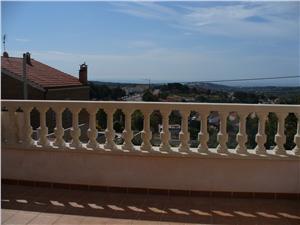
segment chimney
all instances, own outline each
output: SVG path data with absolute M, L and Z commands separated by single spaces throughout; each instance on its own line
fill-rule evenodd
M 29 52 L 26 52 L 25 56 L 26 64 L 31 65 L 32 65 L 31 62 L 31 56 Z
M 4 59 L 5 58 L 9 58 L 9 56 L 8 52 L 4 51 L 3 54 Z
M 80 65 L 79 76 L 79 80 L 81 83 L 86 85 L 88 83 L 87 76 L 87 67 L 86 63 L 82 63 L 84 64 Z

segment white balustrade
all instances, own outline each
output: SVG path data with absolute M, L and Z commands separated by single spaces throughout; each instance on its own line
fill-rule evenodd
M 8 134 L 9 132 L 8 139 L 8 144 L 10 145 L 14 145 L 18 143 L 19 142 L 18 137 L 18 129 L 17 124 L 16 111 L 17 107 L 15 106 L 13 107 L 8 107 L 9 121 L 10 123 L 8 129 Z
M 170 138 L 169 127 L 169 117 L 170 111 L 164 110 L 162 112 L 161 110 L 162 117 L 162 121 L 163 125 L 162 130 L 160 134 L 161 140 L 161 144 L 159 148 L 160 151 L 167 152 L 171 152 L 171 148 L 169 142 Z
M 2 100 L 2 106 L 8 110 L 2 112 L 2 143 L 4 147 L 21 148 L 55 148 L 59 150 L 64 148 L 77 149 L 83 151 L 87 149 L 102 149 L 97 141 L 98 135 L 96 115 L 99 109 L 103 109 L 107 116 L 107 127 L 105 131 L 105 141 L 103 148 L 107 151 L 98 151 L 103 152 L 110 151 L 129 152 L 139 154 L 151 153 L 169 155 L 188 155 L 192 153 L 194 157 L 198 151 L 198 156 L 213 155 L 220 157 L 249 157 L 254 155 L 258 157 L 298 157 L 300 154 L 300 106 L 296 105 L 262 105 L 224 104 L 217 104 L 199 103 L 195 104 L 183 103 L 156 103 L 134 102 L 120 102 L 56 101 L 12 100 Z M 170 144 L 169 115 L 173 110 L 178 110 L 181 115 L 181 128 L 179 136 L 180 143 L 178 148 L 171 148 Z M 236 136 L 237 145 L 235 151 L 227 148 L 228 135 L 227 132 L 227 120 L 228 112 L 235 112 L 239 117 L 239 130 Z M 220 122 L 219 132 L 217 135 L 218 145 L 215 151 L 210 149 L 208 145 L 210 138 L 208 131 L 208 117 L 211 111 L 218 111 Z M 276 145 L 273 151 L 266 149 L 265 145 L 267 138 L 265 131 L 267 117 L 270 112 L 276 113 L 278 120 L 277 132 L 274 138 Z M 285 149 L 285 119 L 289 113 L 295 114 L 297 118 L 297 132 L 294 138 L 295 145 L 294 149 Z M 133 132 L 131 128 L 132 112 L 139 109 L 144 115 L 143 128 L 141 135 L 142 143 L 140 147 L 136 147 L 132 144 Z M 247 116 L 254 112 L 258 115 L 258 128 L 255 140 L 257 144 L 254 150 L 247 149 L 246 145 L 248 137 L 246 130 L 246 122 Z M 189 118 L 191 110 L 199 113 L 201 125 L 198 137 L 199 144 L 196 148 L 190 147 Z M 151 113 L 156 110 L 160 111 L 162 118 L 162 129 L 160 133 L 160 139 L 161 143 L 159 147 L 151 145 L 152 134 L 150 120 Z M 115 137 L 116 133 L 113 124 L 113 117 L 114 113 L 118 108 L 125 114 L 125 125 L 122 135 L 124 141 L 122 145 L 115 144 Z M 87 134 L 88 138 L 86 145 L 81 142 L 80 138 L 84 129 L 81 130 L 79 126 L 79 114 L 82 109 L 86 109 L 89 114 L 89 123 L 83 126 L 88 126 Z M 62 121 L 62 114 L 66 108 L 72 112 L 72 124 L 70 128 L 71 139 L 70 143 L 66 143 L 64 139 L 65 132 Z M 40 115 L 39 128 L 38 127 L 39 139 L 36 141 L 31 138 L 33 131 L 30 113 L 34 108 L 39 111 Z M 51 141 L 52 134 L 48 134 L 48 130 L 47 123 L 53 122 L 46 118 L 46 113 L 50 108 L 53 109 L 56 115 L 56 122 L 54 131 L 55 139 L 53 143 Z M 16 112 L 19 108 L 24 111 Z M 139 149 L 142 151 L 134 151 Z
M 88 135 L 89 140 L 87 144 L 88 149 L 89 148 L 96 149 L 99 147 L 99 143 L 97 142 L 98 132 L 96 126 L 96 114 L 98 110 L 98 109 L 94 107 L 89 107 L 91 108 L 87 108 L 87 110 L 89 114 L 89 128 L 87 132 L 87 137 Z
M 23 141 L 25 146 L 28 147 L 29 147 L 33 146 L 34 142 L 32 138 L 32 136 L 33 130 L 30 121 L 30 116 L 31 110 L 34 108 L 31 106 L 27 107 L 25 107 L 23 108 L 24 114 L 24 125 L 23 129 L 24 133 L 23 137 L 24 139 Z
M 243 112 L 242 111 L 239 115 L 239 131 L 236 137 L 237 142 L 238 144 L 236 148 L 236 152 L 242 154 L 248 153 L 247 152 L 247 147 L 245 145 L 247 141 L 246 126 L 246 119 L 248 115 L 247 113 Z
M 3 110 L 1 114 L 1 137 L 2 145 L 6 145 L 8 143 L 9 135 L 9 112 Z
M 150 116 L 152 112 L 153 111 L 148 110 L 144 110 L 143 113 L 144 117 L 143 122 L 143 129 L 141 133 L 141 137 L 143 142 L 142 143 L 140 149 L 146 151 L 152 151 L 152 146 L 150 141 L 152 137 L 152 135 L 150 127 Z
M 70 144 L 70 147 L 72 147 L 76 149 L 82 147 L 82 142 L 81 144 L 79 137 L 80 139 L 81 131 L 79 127 L 79 123 L 78 119 L 79 113 L 81 109 L 82 108 L 71 108 L 72 116 L 72 123 L 71 134 L 72 140 Z
M 38 143 L 39 145 L 44 146 L 46 147 L 50 145 L 50 143 L 47 137 L 48 133 L 48 127 L 46 125 L 46 113 L 48 109 L 48 107 L 41 107 L 39 108 L 40 118 L 40 127 L 38 129 L 39 138 Z
M 300 155 L 300 112 L 298 113 L 296 113 L 297 119 L 297 132 L 295 136 L 294 137 L 294 141 L 296 145 L 293 150 L 294 154 L 299 155 Z
M 256 114 L 258 115 L 258 132 L 255 138 L 257 145 L 255 149 L 255 152 L 258 154 L 266 154 L 266 150 L 265 145 L 264 145 L 266 141 L 265 126 L 266 121 L 267 117 L 267 112 L 260 112 Z
M 112 108 L 106 108 L 105 111 L 107 115 L 107 129 L 105 131 L 106 141 L 104 145 L 105 150 L 106 149 L 115 150 L 116 148 L 115 141 L 114 143 L 115 132 L 113 128 L 113 115 L 116 109 Z
M 207 117 L 208 119 L 209 112 L 205 111 L 202 111 L 199 113 L 201 121 L 201 125 L 200 132 L 198 134 L 198 138 L 199 142 L 198 151 L 201 153 L 208 153 L 208 147 L 207 143 L 209 139 L 209 135 L 207 129 Z
M 180 142 L 179 148 L 179 152 L 189 152 L 190 148 L 189 147 L 189 139 L 190 139 L 189 135 L 190 135 L 188 131 L 188 118 L 190 114 L 190 111 L 181 111 L 181 130 L 179 134 L 179 139 L 181 143 Z
M 124 138 L 124 142 L 121 149 L 130 151 L 135 150 L 131 140 L 132 140 L 133 136 L 133 133 L 131 129 L 131 119 L 132 110 L 130 109 L 126 109 L 123 111 L 125 115 L 125 127 L 123 131 L 122 136 Z
M 64 108 L 62 107 L 56 107 L 54 108 L 56 120 L 56 126 L 54 130 L 54 133 L 56 138 L 53 144 L 53 145 L 57 147 L 64 148 L 65 146 L 65 142 L 63 138 L 64 134 L 64 129 L 62 123 L 62 114 L 64 110 Z
M 217 147 L 217 152 L 220 153 L 227 153 L 227 146 L 226 144 L 228 139 L 227 130 L 226 132 L 227 124 L 227 112 L 221 112 L 219 113 L 220 121 L 220 125 L 219 132 L 217 136 L 217 141 L 218 139 L 219 145 Z
M 277 113 L 278 119 L 277 130 L 277 134 L 275 136 L 275 143 L 277 144 L 274 149 L 275 154 L 284 154 L 286 153 L 284 147 L 284 143 L 286 142 L 286 138 L 284 133 L 285 123 L 285 119 L 287 115 L 286 113 Z

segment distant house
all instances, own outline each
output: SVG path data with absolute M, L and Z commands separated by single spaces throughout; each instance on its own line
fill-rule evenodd
M 126 93 L 126 95 L 132 95 L 141 94 L 150 87 L 148 85 L 140 84 L 134 84 L 136 85 L 127 86 L 129 87 L 124 87 L 123 89 Z
M 174 139 L 179 136 L 179 134 L 181 130 L 181 125 L 177 124 L 170 124 L 169 126 L 170 136 L 171 134 L 171 139 Z M 161 133 L 163 130 L 163 126 L 164 125 L 160 124 L 159 123 L 158 128 L 159 133 Z
M 89 100 L 89 89 L 87 77 L 87 65 L 83 63 L 80 67 L 79 74 L 79 79 L 71 75 L 49 66 L 31 58 L 29 53 L 25 53 L 25 59 L 16 57 L 11 57 L 5 52 L 1 58 L 1 99 L 24 99 L 23 86 L 23 61 L 26 62 L 26 72 L 28 95 L 28 99 L 63 100 Z

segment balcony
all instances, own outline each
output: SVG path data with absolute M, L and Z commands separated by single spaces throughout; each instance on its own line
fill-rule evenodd
M 148 217 L 148 213 L 126 211 L 132 206 L 154 215 L 148 221 L 157 221 L 163 218 L 170 222 L 216 222 L 220 223 L 233 221 L 228 219 L 226 215 L 233 215 L 229 219 L 243 219 L 244 215 L 254 215 L 254 218 L 272 224 L 286 219 L 292 224 L 300 218 L 293 208 L 300 196 L 300 105 L 266 105 L 186 103 L 105 102 L 71 101 L 54 101 L 2 100 L 2 180 L 5 185 L 2 199 L 6 217 L 15 212 L 15 208 L 23 215 L 24 211 L 47 210 L 41 206 L 36 206 L 34 202 L 39 202 L 41 195 L 49 212 L 57 213 L 76 214 L 92 220 L 95 212 L 90 206 L 80 213 L 76 207 L 66 208 L 67 212 L 58 212 L 52 202 L 75 202 L 85 207 L 89 203 L 95 206 L 90 198 L 78 203 L 71 191 L 49 188 L 85 189 L 81 194 L 93 196 L 87 190 L 105 191 L 111 196 L 115 192 L 122 192 L 118 198 L 135 198 L 143 203 L 143 207 L 126 200 L 122 206 L 118 205 L 115 198 L 108 201 L 103 215 L 110 218 L 135 220 L 137 215 Z M 262 203 L 267 211 L 259 215 L 246 206 L 251 200 L 239 200 L 240 197 L 253 199 L 268 198 L 276 199 L 289 198 L 284 204 L 288 207 L 282 210 L 270 208 L 273 200 Z M 272 132 L 266 132 L 270 114 L 276 117 L 275 134 L 271 137 Z M 195 117 L 198 122 L 197 140 L 192 140 L 190 133 L 191 122 Z M 142 128 L 133 130 L 134 114 L 138 110 L 142 116 Z M 250 134 L 247 127 L 250 118 L 256 118 L 255 135 Z M 124 128 L 120 134 L 114 130 L 115 120 L 123 120 Z M 153 112 L 162 116 L 157 131 L 153 126 Z M 203 203 L 201 211 L 185 203 L 198 200 Z M 180 117 L 180 124 L 172 125 L 170 122 L 175 111 Z M 231 132 L 229 128 L 233 114 L 238 132 Z M 104 113 L 106 126 L 100 125 L 99 112 Z M 171 134 L 174 127 L 180 130 L 177 140 Z M 164 194 L 167 202 L 156 199 L 155 194 Z M 235 208 L 237 204 L 243 204 L 247 210 L 242 211 Z M 291 116 L 296 120 L 288 126 L 286 119 Z M 222 197 L 213 203 L 205 197 Z M 273 139 L 275 144 L 268 149 L 267 140 Z M 16 184 L 36 186 L 28 189 L 24 186 L 12 186 L 8 184 Z M 217 130 L 215 140 L 210 131 L 211 127 Z M 183 195 L 187 198 L 175 197 L 169 203 L 169 196 Z M 30 203 L 24 207 L 19 204 L 20 199 Z M 69 120 L 71 127 L 63 127 L 65 119 Z M 237 142 L 234 147 L 229 145 L 229 139 Z M 122 117 L 116 119 L 116 112 L 122 112 Z M 34 196 L 29 190 L 36 190 L 39 196 Z M 134 140 L 137 136 L 141 139 L 140 144 Z M 144 198 L 154 200 L 145 204 Z M 165 210 L 161 207 L 171 208 L 178 211 Z M 296 132 L 290 134 L 291 125 Z M 250 139 L 255 145 L 249 148 Z M 219 203 L 230 201 L 227 206 Z M 126 207 L 125 212 L 116 210 Z M 182 207 L 178 207 L 173 201 L 178 202 Z M 235 216 L 236 210 L 243 213 Z M 287 145 L 287 139 L 294 143 Z M 153 206 L 158 212 L 151 211 Z M 210 202 L 205 207 L 204 201 Z M 164 210 L 163 217 L 159 217 Z M 284 148 L 292 145 L 290 149 Z M 113 204 L 115 208 L 109 208 Z

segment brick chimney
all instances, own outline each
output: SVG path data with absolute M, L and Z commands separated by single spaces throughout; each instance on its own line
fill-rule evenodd
M 31 56 L 29 52 L 26 52 L 23 57 L 25 57 L 26 64 L 31 65 L 32 65 L 31 60 Z
M 8 52 L 4 51 L 3 54 L 4 59 L 5 58 L 9 58 L 9 56 Z
M 87 67 L 86 63 L 84 63 L 80 65 L 79 76 L 79 80 L 81 83 L 86 85 L 88 83 L 87 76 Z

